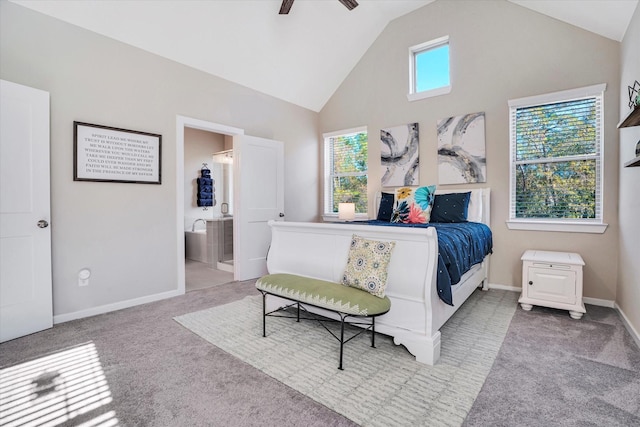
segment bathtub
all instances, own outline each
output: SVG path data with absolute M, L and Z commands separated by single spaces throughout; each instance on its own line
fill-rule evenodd
M 207 247 L 207 237 L 206 230 L 185 231 L 185 257 L 190 260 L 207 263 L 210 263 Z

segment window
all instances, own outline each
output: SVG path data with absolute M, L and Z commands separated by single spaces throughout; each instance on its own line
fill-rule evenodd
M 356 217 L 367 217 L 368 204 L 367 199 L 367 181 L 368 147 L 366 127 L 324 134 L 324 216 L 329 217 L 337 217 L 339 203 L 346 202 L 351 202 L 355 204 Z
M 410 85 L 408 99 L 412 101 L 445 94 L 451 92 L 450 79 L 449 54 L 449 37 L 445 36 L 419 45 L 413 46 L 409 48 L 410 73 Z
M 561 231 L 603 232 L 607 225 L 602 223 L 602 182 L 603 94 L 606 84 L 509 101 L 510 113 L 511 179 L 509 228 Z

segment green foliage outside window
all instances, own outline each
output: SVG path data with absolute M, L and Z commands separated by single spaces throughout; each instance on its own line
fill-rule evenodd
M 355 204 L 355 213 L 366 213 L 368 208 L 367 195 L 367 177 L 368 149 L 367 132 L 362 132 L 354 134 L 339 136 L 330 138 L 330 160 L 331 164 L 330 177 L 330 184 L 332 188 L 331 208 L 334 213 L 338 213 L 338 204 L 344 202 L 351 202 Z
M 516 145 L 515 149 L 516 185 L 515 218 L 561 218 L 565 219 L 596 218 L 596 193 L 598 168 L 598 135 L 595 99 L 586 99 L 532 107 L 520 108 L 516 111 Z

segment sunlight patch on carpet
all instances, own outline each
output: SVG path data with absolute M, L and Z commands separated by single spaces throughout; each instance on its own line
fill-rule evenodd
M 262 304 L 260 296 L 247 297 L 239 301 L 205 310 L 176 317 L 177 322 L 209 342 L 307 396 L 361 425 L 368 426 L 408 425 L 461 426 L 488 374 L 500 348 L 517 305 L 518 293 L 493 290 L 488 292 L 476 291 L 441 330 L 442 335 L 441 358 L 435 366 L 421 364 L 402 346 L 394 346 L 392 338 L 378 334 L 376 338 L 376 348 L 370 348 L 370 334 L 363 334 L 346 344 L 344 352 L 344 371 L 337 370 L 340 344 L 315 322 L 305 321 L 298 323 L 293 319 L 267 317 L 267 338 L 262 338 Z
M 62 425 L 111 427 L 120 424 L 113 411 L 105 412 L 104 407 L 112 402 L 112 396 L 94 342 L 87 343 L 0 369 L 0 426 L 13 427 L 45 426 L 50 427 Z M 79 419 L 87 421 L 81 424 Z

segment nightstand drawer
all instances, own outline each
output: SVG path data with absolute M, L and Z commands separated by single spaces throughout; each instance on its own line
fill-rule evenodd
M 568 270 L 572 269 L 572 265 L 560 264 L 540 263 L 532 263 L 532 267 L 549 268 L 564 270 Z

